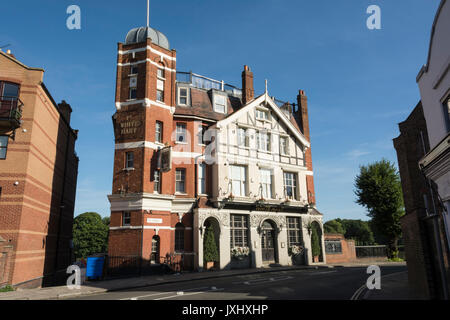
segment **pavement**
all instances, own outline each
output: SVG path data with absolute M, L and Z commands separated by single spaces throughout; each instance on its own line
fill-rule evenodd
M 180 286 L 183 282 L 185 286 L 195 283 L 218 281 L 229 283 L 234 279 L 245 277 L 260 277 L 267 273 L 271 282 L 277 277 L 282 280 L 295 279 L 296 276 L 290 278 L 289 274 L 294 272 L 301 277 L 305 274 L 311 274 L 315 272 L 332 276 L 339 270 L 346 270 L 348 276 L 358 269 L 359 275 L 356 282 L 363 285 L 363 278 L 366 277 L 364 267 L 369 264 L 351 264 L 320 265 L 308 266 L 280 267 L 217 271 L 195 272 L 167 275 L 157 275 L 99 281 L 87 281 L 77 289 L 71 289 L 66 286 L 18 290 L 11 292 L 0 293 L 0 300 L 48 300 L 90 297 L 94 298 L 103 294 L 105 298 L 111 297 L 109 293 L 119 291 L 124 292 L 142 289 L 151 290 L 165 286 L 175 285 Z M 388 276 L 382 277 L 382 290 L 370 291 L 361 289 L 357 297 L 361 299 L 376 300 L 384 300 L 407 299 L 407 272 L 403 271 L 399 273 L 393 273 Z M 399 270 L 404 270 L 405 263 L 375 263 L 380 266 L 399 267 Z M 324 283 L 319 286 L 325 288 L 328 279 L 324 278 Z M 330 296 L 330 300 L 339 296 Z M 302 270 L 312 272 L 301 273 Z M 280 277 L 277 273 L 284 274 Z M 318 297 L 320 298 L 320 292 L 318 292 Z

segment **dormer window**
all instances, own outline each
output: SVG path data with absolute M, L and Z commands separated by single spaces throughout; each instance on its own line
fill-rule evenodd
M 222 95 L 216 94 L 214 96 L 214 111 L 220 113 L 226 113 L 226 97 Z
M 178 90 L 178 105 L 187 105 L 189 104 L 188 89 L 189 88 L 183 87 L 179 87 Z

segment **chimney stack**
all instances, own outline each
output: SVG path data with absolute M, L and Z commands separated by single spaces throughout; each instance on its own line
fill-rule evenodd
M 62 100 L 62 102 L 58 104 L 58 108 L 61 114 L 66 120 L 70 125 L 70 121 L 72 110 L 71 106 L 64 100 Z
M 243 104 L 245 105 L 254 99 L 254 93 L 253 76 L 253 72 L 251 72 L 249 67 L 246 65 L 244 66 L 244 70 L 242 73 L 242 83 L 243 97 L 242 95 Z
M 297 101 L 298 107 L 296 111 L 296 116 L 297 122 L 303 134 L 308 141 L 310 141 L 309 119 L 308 118 L 307 97 L 305 94 L 304 90 L 299 90 L 299 94 L 297 97 Z

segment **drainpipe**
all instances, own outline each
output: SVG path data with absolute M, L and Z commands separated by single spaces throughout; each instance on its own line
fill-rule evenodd
M 63 175 L 63 185 L 61 191 L 62 195 L 61 195 L 59 215 L 59 225 L 57 234 L 56 245 L 55 258 L 53 280 L 54 284 L 56 282 L 55 279 L 56 276 L 58 271 L 59 249 L 60 245 L 59 245 L 61 233 L 63 217 L 63 211 L 65 207 L 64 202 L 65 189 L 67 172 L 67 163 L 69 147 L 70 135 L 71 129 L 69 123 L 67 126 L 68 131 L 67 134 L 66 142 L 65 159 Z

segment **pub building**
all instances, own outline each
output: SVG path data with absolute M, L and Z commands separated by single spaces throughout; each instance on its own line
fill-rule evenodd
M 212 229 L 218 253 L 215 269 L 251 268 L 275 265 L 310 264 L 325 264 L 322 214 L 316 209 L 306 94 L 300 89 L 296 103 L 287 103 L 270 96 L 267 89 L 259 96 L 254 95 L 253 72 L 245 65 L 242 74 L 242 89 L 195 73 L 176 71 L 177 56 L 165 35 L 149 26 L 129 30 L 124 43 L 118 43 L 116 91 L 116 111 L 112 118 L 115 136 L 115 150 L 112 194 L 108 196 L 111 207 L 111 218 L 108 253 L 110 257 L 136 257 L 149 264 L 162 264 L 170 257 L 178 259 L 185 269 L 205 270 L 208 262 L 204 258 L 204 243 L 206 231 Z M 321 252 L 313 256 L 312 241 L 316 241 Z

